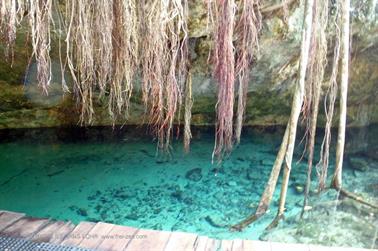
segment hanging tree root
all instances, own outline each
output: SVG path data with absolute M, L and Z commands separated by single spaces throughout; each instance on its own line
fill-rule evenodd
M 291 5 L 299 1 L 295 0 L 285 0 L 287 1 L 282 1 L 281 3 L 273 5 L 267 6 L 262 6 L 260 10 L 263 15 L 267 15 L 272 13 L 273 12 L 278 11 L 284 8 L 286 8 Z

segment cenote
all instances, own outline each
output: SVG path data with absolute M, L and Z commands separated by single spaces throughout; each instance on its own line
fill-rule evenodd
M 378 0 L 108 0 L 0 0 L 0 250 L 31 251 L 53 250 L 112 251 L 252 251 L 315 250 L 355 251 L 378 249 Z
M 377 218 L 373 213 L 350 200 L 338 205 L 333 203 L 338 200 L 338 195 L 333 189 L 320 194 L 310 193 L 312 210 L 304 219 L 299 217 L 303 203 L 303 193 L 307 171 L 306 160 L 300 160 L 303 150 L 300 146 L 294 155 L 293 175 L 290 180 L 285 219 L 275 230 L 264 231 L 276 214 L 280 191 L 276 190 L 271 207 L 265 216 L 241 232 L 229 230 L 229 226 L 239 221 L 253 212 L 256 208 L 266 183 L 284 132 L 284 128 L 246 128 L 241 142 L 221 164 L 211 164 L 214 128 L 196 128 L 193 132 L 193 140 L 190 153 L 184 153 L 181 140 L 174 141 L 169 155 L 157 154 L 155 142 L 145 133 L 146 129 L 138 127 L 125 128 L 92 127 L 87 129 L 73 128 L 6 130 L 1 131 L 0 158 L 0 185 L 1 189 L 0 202 L 2 209 L 26 213 L 34 217 L 45 217 L 78 223 L 82 221 L 105 222 L 148 229 L 190 232 L 221 239 L 258 239 L 287 242 L 303 242 L 316 244 L 372 247 L 377 229 Z M 375 158 L 377 126 L 355 130 L 351 129 L 347 138 L 347 149 L 360 149 L 348 154 L 343 177 L 347 189 L 377 199 L 378 162 Z M 313 189 L 317 186 L 315 172 L 313 178 Z M 330 159 L 330 172 L 332 172 L 334 160 Z

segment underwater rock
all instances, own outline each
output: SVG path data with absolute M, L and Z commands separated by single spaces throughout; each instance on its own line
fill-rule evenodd
M 101 210 L 102 208 L 102 205 L 98 204 L 100 205 L 96 205 L 95 208 L 95 209 L 98 214 Z
M 100 213 L 101 220 L 102 219 L 104 222 L 106 220 L 108 216 L 107 217 L 107 212 L 103 211 Z
M 88 216 L 87 210 L 83 208 L 79 208 L 78 206 L 74 205 L 73 205 L 69 207 L 70 210 L 75 211 L 78 215 L 86 217 Z
M 253 169 L 247 169 L 247 175 L 246 175 L 248 180 L 254 180 L 255 179 L 254 174 L 254 173 Z
M 163 225 L 161 223 L 157 223 L 151 227 L 153 228 L 151 229 L 158 230 L 162 230 L 163 229 Z
M 376 197 L 378 198 L 378 183 L 371 183 L 373 184 L 369 184 L 366 189 L 368 191 L 372 191 L 372 194 Z
M 260 161 L 261 165 L 268 166 L 273 166 L 274 164 L 274 160 L 270 159 L 264 159 Z
M 217 217 L 218 216 L 209 215 L 205 217 L 205 220 L 212 226 L 216 228 L 226 228 L 227 226 L 227 224 L 223 223 L 221 218 Z
M 256 169 L 250 168 L 248 168 L 247 171 L 247 180 L 251 180 L 254 181 L 258 180 L 260 173 L 256 172 Z
M 121 200 L 125 200 L 133 196 L 130 196 L 130 194 L 127 194 L 127 192 L 122 189 L 117 189 L 119 190 L 115 190 L 112 195 L 113 197 L 113 198 Z
M 127 215 L 126 214 L 125 218 L 130 220 L 137 221 L 139 219 L 139 215 L 136 213 L 131 213 Z
M 60 170 L 55 172 L 53 172 L 46 175 L 50 178 L 54 176 L 58 175 L 64 172 L 64 170 Z
M 378 150 L 377 148 L 373 146 L 373 147 L 368 148 L 364 154 L 368 157 L 374 159 L 374 160 L 378 160 Z
M 97 223 L 101 221 L 100 220 L 96 218 L 91 217 L 87 217 L 89 218 L 85 218 L 87 219 L 85 220 L 93 223 Z
M 88 216 L 87 210 L 82 208 L 80 208 L 76 211 L 77 213 L 77 214 L 84 217 Z
M 243 162 L 247 160 L 243 157 L 237 157 L 237 160 L 241 162 Z
M 238 184 L 234 181 L 229 181 L 227 184 L 232 187 L 238 186 L 236 185 Z
M 184 203 L 188 205 L 193 205 L 193 199 L 190 197 L 185 197 L 183 200 Z
M 182 201 L 183 199 L 183 191 L 179 189 L 175 190 L 172 194 L 171 192 L 171 197 L 177 199 L 178 201 Z
M 215 176 L 219 174 L 224 174 L 226 173 L 225 168 L 221 167 L 217 167 L 212 169 L 209 171 L 215 175 Z
M 190 180 L 193 181 L 197 182 L 201 180 L 202 178 L 202 169 L 200 168 L 195 168 L 190 170 L 185 174 L 185 178 Z
M 351 168 L 355 169 L 356 170 L 364 172 L 368 170 L 369 169 L 369 165 L 368 161 L 364 158 L 358 157 L 349 157 L 349 161 Z
M 144 149 L 141 149 L 140 152 L 142 153 L 147 157 L 151 158 L 155 158 L 155 156 L 148 151 Z
M 294 188 L 296 192 L 296 193 L 300 194 L 304 192 L 304 187 L 303 186 L 299 184 L 295 184 L 294 187 Z

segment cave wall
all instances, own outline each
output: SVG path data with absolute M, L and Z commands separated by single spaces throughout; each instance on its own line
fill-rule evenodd
M 260 53 L 252 70 L 249 88 L 245 124 L 262 126 L 279 125 L 286 124 L 290 111 L 291 97 L 298 67 L 298 62 L 300 50 L 300 31 L 302 23 L 303 9 L 297 4 L 292 4 L 286 24 L 281 11 L 266 14 L 260 41 Z M 22 27 L 18 33 L 13 62 L 9 62 L 5 60 L 0 60 L 0 128 L 28 128 L 77 125 L 78 121 L 78 114 L 75 102 L 70 94 L 63 95 L 59 81 L 60 75 L 57 41 L 53 41 L 51 54 L 53 63 L 53 82 L 48 96 L 43 96 L 35 80 L 35 63 L 30 58 L 31 49 L 27 39 L 27 32 Z M 376 97 L 378 93 L 378 6 L 374 10 L 368 5 L 375 1 L 367 0 L 353 1 L 352 15 L 353 19 L 352 29 L 353 37 L 351 60 L 350 84 L 348 100 L 348 126 L 365 126 L 371 124 L 378 123 L 378 101 Z M 192 125 L 213 125 L 215 118 L 215 108 L 217 87 L 211 76 L 211 65 L 208 61 L 211 42 L 208 37 L 209 31 L 206 24 L 207 20 L 207 10 L 203 0 L 192 0 L 190 4 L 190 16 L 189 25 L 192 63 L 193 67 L 193 91 L 194 99 Z M 136 125 L 144 123 L 143 115 L 144 109 L 136 87 L 135 94 L 132 98 L 130 116 L 126 123 Z M 96 107 L 93 125 L 113 125 L 106 110 L 106 104 L 96 101 Z M 264 2 L 267 6 L 278 3 L 272 0 Z M 4 54 L 0 44 L 0 55 Z M 332 56 L 330 52 L 330 61 Z

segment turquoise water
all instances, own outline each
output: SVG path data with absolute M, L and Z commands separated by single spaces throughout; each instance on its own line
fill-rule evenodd
M 148 136 L 140 136 L 139 129 L 129 129 L 126 133 L 120 130 L 98 129 L 66 130 L 58 129 L 11 131 L 3 132 L 0 147 L 0 208 L 20 212 L 37 217 L 49 217 L 61 220 L 70 220 L 76 223 L 83 221 L 101 221 L 149 229 L 187 231 L 218 238 L 235 238 L 258 239 L 275 215 L 277 207 L 278 191 L 266 216 L 242 232 L 230 232 L 226 226 L 237 222 L 254 211 L 269 175 L 283 133 L 283 129 L 271 131 L 250 130 L 246 132 L 241 143 L 227 159 L 219 166 L 211 165 L 211 155 L 213 147 L 213 135 L 211 130 L 199 130 L 195 132 L 190 154 L 184 154 L 180 140 L 173 142 L 171 156 L 156 156 L 156 144 Z M 295 155 L 295 159 L 289 187 L 286 216 L 295 217 L 301 209 L 303 195 L 295 188 L 304 184 L 306 176 L 306 161 L 297 163 L 302 151 L 298 150 Z M 357 191 L 371 192 L 372 196 L 377 196 L 375 191 L 367 188 L 378 177 L 364 172 L 347 168 L 344 172 L 346 186 L 354 184 L 357 176 L 370 181 L 356 186 Z M 378 174 L 376 168 L 372 174 Z M 348 175 L 355 178 L 348 180 Z

